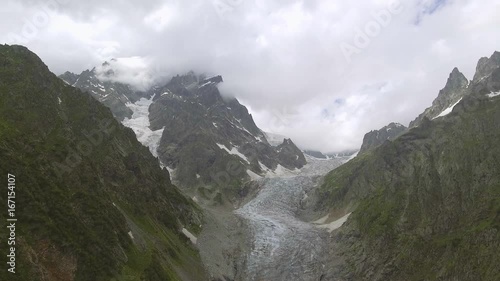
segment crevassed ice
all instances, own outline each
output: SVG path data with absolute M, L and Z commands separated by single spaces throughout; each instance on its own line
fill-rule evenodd
M 163 134 L 164 128 L 156 131 L 152 131 L 149 126 L 150 126 L 149 115 L 149 107 L 153 101 L 153 96 L 150 100 L 143 98 L 136 102 L 135 104 L 129 103 L 127 105 L 133 112 L 132 119 L 127 118 L 122 122 L 124 126 L 131 128 L 135 133 L 138 139 L 144 146 L 148 147 L 152 154 L 156 157 L 158 157 L 157 151 L 162 134 Z
M 234 212 L 244 220 L 250 234 L 249 241 L 252 246 L 246 256 L 244 272 L 245 280 L 295 280 L 299 281 L 320 280 L 325 258 L 327 254 L 326 240 L 329 232 L 341 226 L 346 218 L 324 226 L 319 226 L 308 222 L 302 221 L 295 216 L 301 207 L 301 202 L 317 185 L 315 177 L 324 174 L 346 162 L 348 158 L 334 159 L 327 161 L 319 161 L 311 157 L 305 156 L 309 163 L 300 170 L 290 171 L 280 166 L 276 171 L 266 174 L 265 178 L 258 179 L 262 187 L 258 195 L 252 200 Z

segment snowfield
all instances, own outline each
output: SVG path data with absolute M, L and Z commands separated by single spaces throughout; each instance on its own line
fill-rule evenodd
M 143 98 L 138 101 L 134 104 L 130 103 L 126 105 L 133 111 L 133 115 L 131 119 L 127 118 L 122 122 L 124 126 L 131 128 L 135 133 L 138 139 L 144 146 L 148 147 L 152 154 L 156 157 L 158 157 L 157 151 L 161 137 L 163 133 L 164 129 L 153 131 L 149 128 L 150 124 L 149 117 L 149 108 L 153 101 L 153 96 L 150 100 Z

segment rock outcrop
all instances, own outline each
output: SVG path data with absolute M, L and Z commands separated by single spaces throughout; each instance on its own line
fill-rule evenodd
M 500 126 L 500 95 L 496 95 L 500 88 L 500 69 L 495 69 L 487 76 L 472 82 L 463 98 L 449 114 L 437 119 L 423 118 L 420 124 L 391 142 L 386 142 L 369 153 L 361 155 L 327 175 L 324 183 L 318 191 L 316 210 L 327 210 L 332 214 L 352 213 L 343 227 L 332 236 L 330 253 L 331 261 L 326 267 L 325 280 L 496 280 L 500 275 L 499 263 L 500 239 L 500 156 Z M 464 78 L 457 85 L 456 89 L 462 89 Z
M 191 73 L 181 76 L 176 76 L 165 86 L 156 91 L 153 103 L 150 107 L 150 121 L 152 130 L 164 129 L 158 150 L 158 154 L 162 163 L 175 171 L 175 178 L 181 186 L 192 188 L 199 198 L 219 201 L 220 197 L 231 200 L 238 192 L 245 181 L 271 173 L 281 166 L 292 170 L 301 167 L 307 163 L 304 156 L 290 139 L 284 139 L 282 143 L 276 147 L 271 146 L 268 142 L 265 135 L 257 126 L 245 106 L 241 105 L 236 98 L 223 98 L 216 86 L 224 80 L 219 76 L 208 78 Z
M 117 82 L 113 82 L 113 78 L 114 72 L 109 63 L 105 62 L 100 68 L 99 72 L 96 67 L 91 70 L 86 70 L 79 74 L 67 72 L 58 77 L 68 84 L 92 95 L 97 100 L 110 109 L 117 120 L 122 121 L 126 118 L 131 118 L 133 113 L 131 109 L 126 105 L 137 102 L 142 97 L 148 98 L 152 95 L 151 91 L 139 91 L 135 89 L 130 85 Z
M 457 69 L 459 68 L 454 68 L 449 77 L 447 82 L 445 86 L 439 93 L 437 98 L 433 101 L 432 106 L 428 108 L 419 116 L 415 120 L 410 123 L 409 128 L 412 128 L 420 125 L 424 118 L 433 119 L 439 117 L 444 112 L 448 110 L 451 111 L 453 107 L 457 103 L 468 93 L 467 89 L 469 85 L 469 80 Z
M 391 123 L 384 127 L 379 130 L 375 130 L 368 133 L 364 135 L 363 143 L 359 152 L 359 154 L 363 154 L 367 151 L 379 146 L 386 141 L 390 141 L 395 139 L 406 131 L 408 129 L 404 125 L 397 123 Z

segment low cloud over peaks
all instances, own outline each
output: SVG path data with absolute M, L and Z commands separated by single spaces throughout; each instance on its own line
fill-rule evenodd
M 245 0 L 139 1 L 83 1 L 61 0 L 20 1 L 6 0 L 0 16 L 0 42 L 24 44 L 38 54 L 57 75 L 67 70 L 78 73 L 114 58 L 122 58 L 110 64 L 116 69 L 114 79 L 144 88 L 159 78 L 190 72 L 222 74 L 225 82 L 220 86 L 222 93 L 235 96 L 250 108 L 259 126 L 264 129 L 288 136 L 303 147 L 325 151 L 335 151 L 358 148 L 365 133 L 394 121 L 406 124 L 429 106 L 455 65 L 471 79 L 478 59 L 500 48 L 498 34 L 500 2 L 494 0 L 422 1 L 367 0 L 362 2 L 330 1 Z

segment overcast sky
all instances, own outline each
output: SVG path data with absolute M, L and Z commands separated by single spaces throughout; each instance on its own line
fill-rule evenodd
M 300 146 L 325 152 L 359 148 L 365 133 L 394 121 L 406 125 L 431 104 L 454 67 L 458 67 L 468 78 L 472 78 L 478 59 L 500 49 L 500 0 L 411 0 L 407 1 L 379 0 L 342 1 L 338 0 L 110 0 L 1 0 L 0 23 L 0 42 L 24 44 L 39 55 L 54 73 L 60 74 L 67 70 L 78 73 L 112 58 L 122 58 L 120 62 L 134 70 L 122 76 L 131 83 L 144 85 L 157 75 L 171 75 L 192 71 L 224 75 L 225 83 L 220 86 L 222 94 L 235 96 L 250 109 L 258 126 L 265 130 L 289 136 Z

